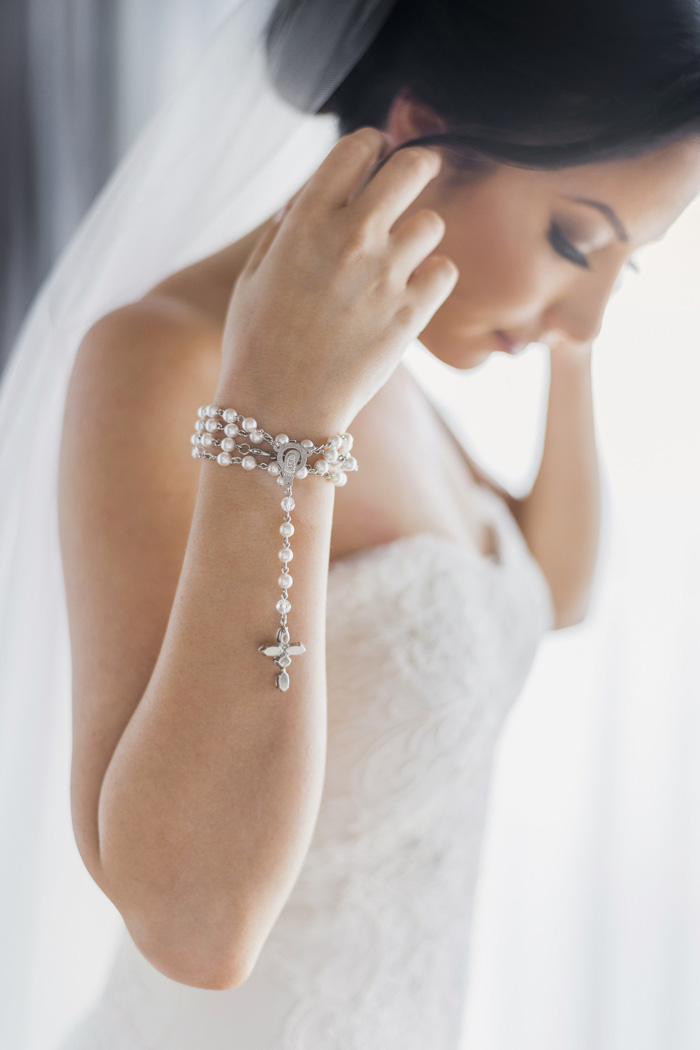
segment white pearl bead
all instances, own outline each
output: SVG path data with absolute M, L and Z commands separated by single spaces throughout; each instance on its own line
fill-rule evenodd
M 283 522 L 279 528 L 280 533 L 285 536 L 290 536 L 294 533 L 295 529 L 294 525 L 290 522 Z
M 314 446 L 314 442 L 309 439 L 305 439 L 300 442 L 300 443 L 303 447 L 308 448 L 313 448 Z
M 210 433 L 205 433 L 201 435 L 200 441 L 201 445 L 207 448 L 211 447 L 213 444 L 213 438 Z
M 206 416 L 211 417 L 215 417 L 218 411 L 218 407 L 213 404 L 209 404 L 206 409 Z
M 287 444 L 290 440 L 288 435 L 284 433 L 280 433 L 275 438 L 275 443 L 280 444 Z
M 195 427 L 198 432 L 200 432 L 204 430 L 205 429 L 205 425 L 201 418 L 196 421 Z
M 268 466 L 267 470 L 270 475 L 276 476 L 280 474 L 280 469 L 278 464 L 274 462 L 270 462 Z
M 221 442 L 221 447 L 223 451 L 229 453 L 235 449 L 235 442 L 232 438 L 226 437 Z
M 224 428 L 224 432 L 226 436 L 232 438 L 239 434 L 240 428 L 234 423 L 228 423 Z
M 200 454 L 198 449 L 196 448 L 192 448 L 192 457 L 195 458 L 200 458 Z
M 204 406 L 200 406 L 198 409 L 198 415 L 200 419 L 201 419 L 206 416 L 206 411 L 207 407 L 205 404 Z
M 287 482 L 282 474 L 280 474 L 280 476 L 276 479 L 278 484 L 283 487 L 286 487 L 287 483 Z
M 346 433 L 342 435 L 343 444 L 347 451 L 352 450 L 354 440 L 352 434 Z
M 285 562 L 291 560 L 293 557 L 293 553 L 291 548 L 281 548 L 278 552 L 278 556 L 281 561 Z
M 276 609 L 281 613 L 288 613 L 291 609 L 291 602 L 287 599 L 281 598 L 276 604 Z
M 198 443 L 198 434 L 194 433 L 196 434 L 192 434 L 190 439 L 192 444 L 194 445 Z
M 328 471 L 328 462 L 324 458 L 320 458 L 314 462 L 314 467 L 319 473 L 324 474 Z
M 278 578 L 278 585 L 282 588 L 287 589 L 293 584 L 293 579 L 291 575 L 287 573 L 282 573 Z
M 291 496 L 285 496 L 281 501 L 281 507 L 286 511 L 291 511 L 295 506 L 295 499 Z
M 295 477 L 302 479 L 308 475 L 308 468 L 305 466 L 299 468 L 296 472 Z
M 205 427 L 208 432 L 213 433 L 217 431 L 219 426 L 218 421 L 212 418 L 208 418 L 205 424 Z
M 348 456 L 345 461 L 343 465 L 345 470 L 350 471 L 357 470 L 358 465 L 357 460 L 352 456 Z
M 328 463 L 333 463 L 338 461 L 339 454 L 336 448 L 324 449 L 323 455 Z
M 256 465 L 256 457 L 249 455 L 244 456 L 241 462 L 243 467 L 248 470 L 255 469 Z
M 250 443 L 260 443 L 263 439 L 263 432 L 259 429 L 255 429 L 250 433 L 249 437 Z
M 339 487 L 341 487 L 347 483 L 347 475 L 342 471 L 333 475 L 333 482 Z
M 223 413 L 223 417 L 226 423 L 234 423 L 237 416 L 237 412 L 231 408 L 226 408 Z
M 218 454 L 217 461 L 220 465 L 227 466 L 231 464 L 231 458 L 229 453 L 224 451 Z
M 342 439 L 340 435 L 335 435 L 330 438 L 330 444 L 332 448 L 337 449 L 341 447 L 342 443 Z
M 246 417 L 243 421 L 243 429 L 248 432 L 257 428 L 257 421 L 252 417 Z

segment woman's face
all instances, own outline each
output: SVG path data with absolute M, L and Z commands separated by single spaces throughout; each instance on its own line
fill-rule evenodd
M 520 344 L 562 338 L 585 344 L 599 333 L 606 305 L 623 269 L 633 264 L 637 248 L 660 238 L 700 190 L 700 138 L 686 140 L 637 159 L 585 165 L 553 171 L 534 171 L 503 166 L 476 183 L 456 183 L 445 151 L 441 173 L 431 181 L 401 217 L 425 207 L 438 211 L 446 222 L 446 233 L 434 253 L 451 257 L 460 271 L 456 286 L 420 335 L 421 342 L 442 361 L 463 370 L 481 364 L 493 351 L 507 352 L 498 331 Z M 384 129 L 391 148 L 420 135 L 446 129 L 425 107 L 397 96 Z

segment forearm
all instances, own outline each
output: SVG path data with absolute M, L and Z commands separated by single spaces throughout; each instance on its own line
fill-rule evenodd
M 104 778 L 99 807 L 100 856 L 107 888 L 144 955 L 175 980 L 212 987 L 212 979 L 236 982 L 246 974 L 297 877 L 315 825 L 324 779 L 326 740 L 325 617 L 334 485 L 320 478 L 296 479 L 293 524 L 289 623 L 292 642 L 303 641 L 307 651 L 294 659 L 287 693 L 275 688 L 274 678 L 279 668 L 256 647 L 276 639 L 279 584 L 283 488 L 259 469 L 249 471 L 203 459 L 192 527 L 179 583 L 161 652 L 145 693 L 121 739 Z M 256 406 L 237 386 L 235 394 L 217 390 L 215 404 Z M 287 427 L 292 436 L 321 442 L 336 430 L 296 429 Z M 261 408 L 260 423 L 274 436 L 283 427 Z
M 531 492 L 516 505 L 515 513 L 529 547 L 549 580 L 557 613 L 557 626 L 561 627 L 580 622 L 587 610 L 599 546 L 601 500 L 599 466 L 595 435 L 592 398 L 590 344 L 586 347 L 558 344 L 550 351 L 551 378 L 542 461 Z

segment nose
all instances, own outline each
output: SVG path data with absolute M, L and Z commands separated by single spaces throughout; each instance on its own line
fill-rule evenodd
M 585 343 L 597 338 L 601 330 L 606 307 L 612 293 L 619 284 L 620 267 L 612 267 L 607 270 L 589 271 L 563 292 L 549 305 L 542 318 L 542 325 L 548 332 L 553 331 L 575 342 Z

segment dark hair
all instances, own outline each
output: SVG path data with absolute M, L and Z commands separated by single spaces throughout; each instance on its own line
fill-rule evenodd
M 638 156 L 700 132 L 700 0 L 397 0 L 366 52 L 317 112 L 338 115 L 341 136 L 365 125 L 384 128 L 392 100 L 402 88 L 443 117 L 450 132 L 416 138 L 401 145 L 434 144 L 447 148 L 455 165 L 471 171 L 504 163 L 522 167 L 548 169 Z

